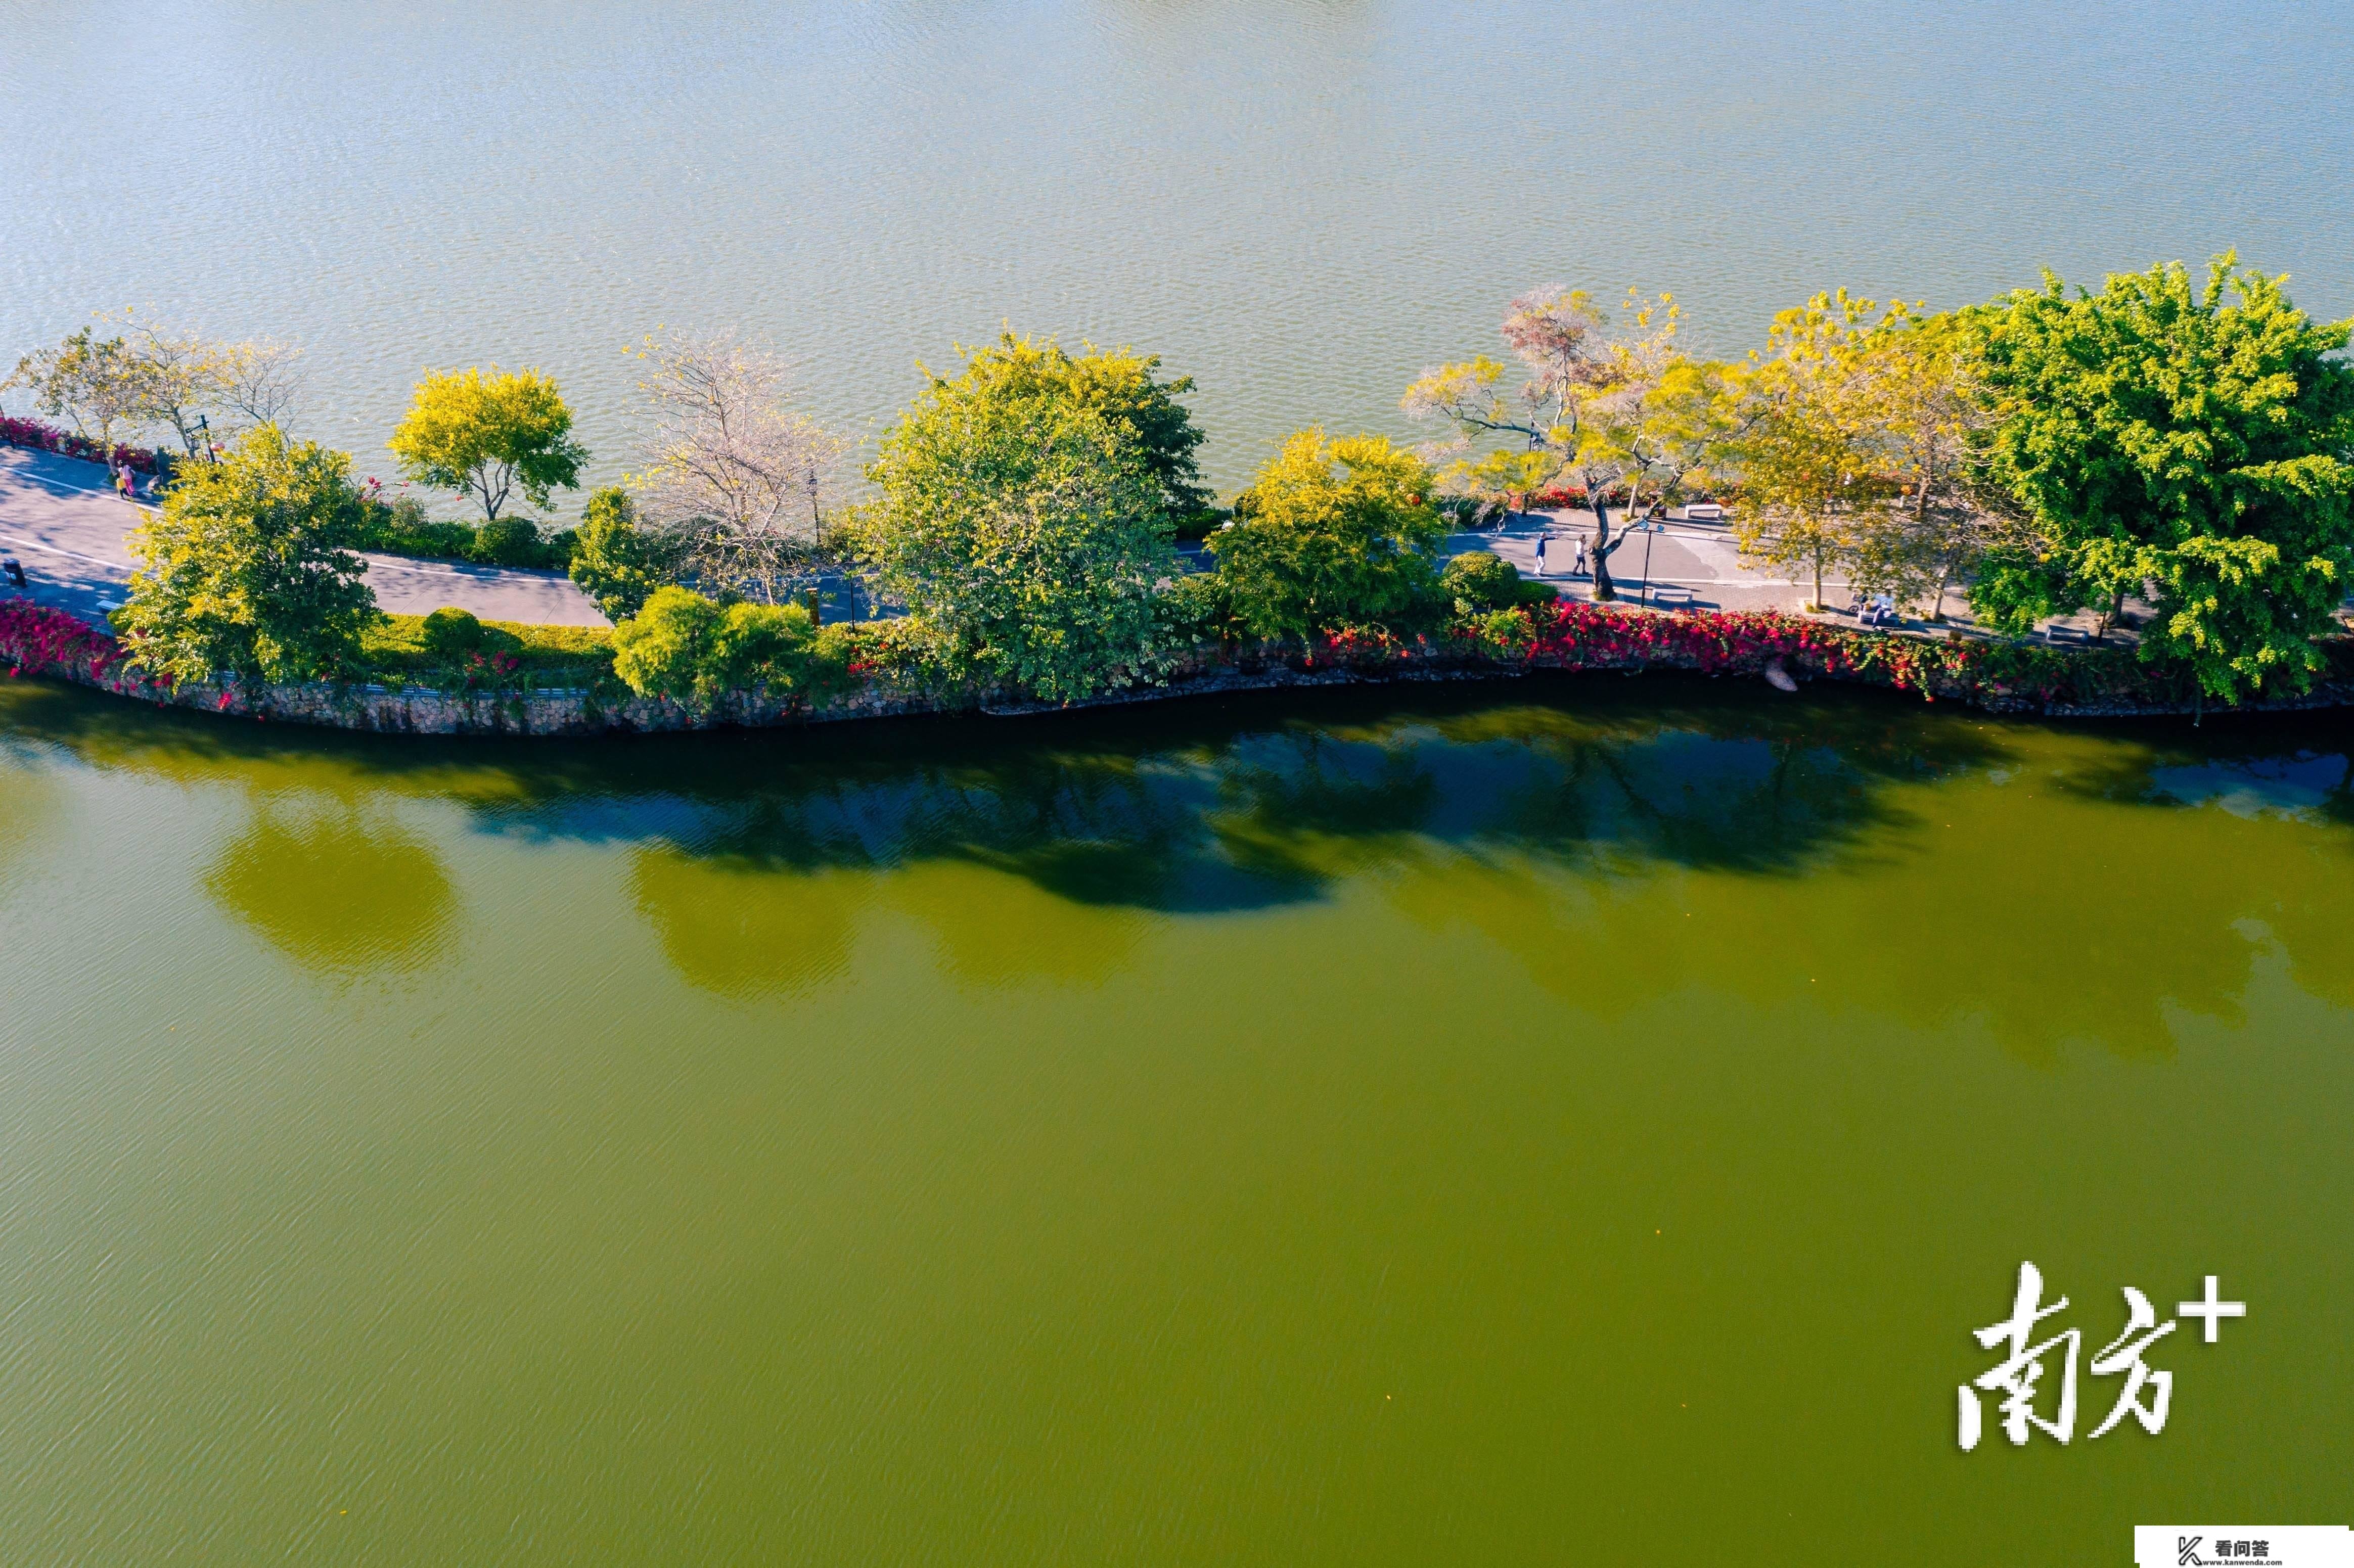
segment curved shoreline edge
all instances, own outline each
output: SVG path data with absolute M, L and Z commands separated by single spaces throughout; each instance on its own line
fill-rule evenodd
M 69 617 L 0 616 L 0 673 L 67 681 L 142 704 L 254 720 L 387 735 L 582 737 L 731 728 L 777 728 L 905 716 L 1027 716 L 1242 692 L 1511 679 L 1535 673 L 1634 674 L 1655 671 L 1765 679 L 1776 665 L 1794 679 L 1882 687 L 2006 715 L 2055 718 L 2126 718 L 2304 711 L 2354 706 L 2354 637 L 2322 641 L 2328 673 L 2303 695 L 2229 705 L 2207 700 L 2115 647 L 2070 650 L 1933 640 L 1917 634 L 1859 630 L 1776 613 L 1668 611 L 1584 605 L 1537 616 L 1526 640 L 1400 640 L 1344 633 L 1306 647 L 1202 650 L 1154 683 L 1133 685 L 1066 705 L 1035 703 L 997 693 L 881 677 L 853 693 L 813 700 L 798 694 L 733 692 L 705 706 L 605 689 L 464 691 L 332 683 L 271 684 L 232 678 L 170 686 L 135 669 L 116 640 Z

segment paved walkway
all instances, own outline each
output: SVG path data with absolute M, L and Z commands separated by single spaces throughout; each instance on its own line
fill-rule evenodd
M 1648 588 L 1652 604 L 1725 609 L 1795 609 L 1813 597 L 1813 581 L 1779 577 L 1743 564 L 1730 528 L 1721 522 L 1691 520 L 1673 512 L 1659 531 L 1623 535 L 1614 520 L 1613 537 L 1626 540 L 1610 556 L 1610 573 L 1620 599 L 1640 603 Z M 1571 577 L 1568 568 L 1579 538 L 1591 539 L 1595 529 L 1590 513 L 1564 512 L 1515 514 L 1500 531 L 1451 535 L 1449 554 L 1484 547 L 1512 562 L 1526 577 L 1538 577 L 1534 556 L 1537 539 L 1548 536 L 1546 581 L 1571 598 L 1591 597 L 1591 574 Z M 1855 597 L 1851 586 L 1836 573 L 1826 573 L 1823 588 L 1825 600 L 1844 609 Z
M 1690 519 L 1674 508 L 1661 531 L 1636 533 L 1610 556 L 1610 573 L 1620 602 L 1638 604 L 1647 601 L 1655 606 L 1712 609 L 1797 611 L 1815 596 L 1812 579 L 1784 578 L 1743 563 L 1730 527 L 1722 521 Z M 1513 514 L 1500 530 L 1450 535 L 1449 556 L 1484 548 L 1511 561 L 1527 577 L 1536 577 L 1534 553 L 1539 537 L 1549 536 L 1545 581 L 1569 599 L 1591 599 L 1592 577 L 1567 572 L 1578 538 L 1591 539 L 1595 528 L 1590 512 L 1574 511 Z M 1946 621 L 1934 626 L 1923 619 L 1899 619 L 1892 626 L 1921 630 L 1956 630 L 1967 636 L 1987 635 L 1971 620 L 1965 596 L 1958 585 L 1946 595 Z M 1827 571 L 1823 584 L 1827 621 L 1856 625 L 1856 591 L 1845 578 Z M 2087 612 L 2047 624 L 2041 636 L 2053 641 L 2087 641 L 2095 619 Z M 2131 642 L 2134 634 L 2121 630 L 2114 634 L 2120 642 Z M 1614 538 L 1621 536 L 1614 518 Z
M 0 554 L 17 557 L 29 576 L 29 597 L 96 620 L 122 603 L 134 565 L 124 536 L 147 509 L 129 507 L 113 493 L 102 466 L 25 449 L 0 447 Z M 381 609 L 392 613 L 422 614 L 445 605 L 464 609 L 485 620 L 561 625 L 606 625 L 608 620 L 568 578 L 558 573 L 415 560 L 369 553 L 366 577 Z

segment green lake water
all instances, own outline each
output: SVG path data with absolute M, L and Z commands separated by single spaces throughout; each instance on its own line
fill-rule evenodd
M 1176 705 L 1091 716 L 571 746 L 374 742 L 160 714 L 67 689 L 0 683 L 0 1562 L 1520 1564 L 1622 1552 L 1659 1563 L 2126 1563 L 2131 1524 L 2196 1517 L 2344 1522 L 2353 1441 L 2354 768 L 2343 718 L 2099 730 L 2011 724 L 1877 694 L 1617 678 Z M 1994 1363 L 1969 1332 L 2005 1317 L 2020 1261 L 2037 1262 L 2092 1352 L 2119 1331 L 2130 1285 L 2168 1315 L 2212 1273 L 2250 1311 L 2207 1345 L 2190 1323 L 2148 1355 L 2176 1377 L 2167 1428 L 2088 1439 L 2119 1383 L 2084 1374 L 2075 1442 L 1956 1447 L 1956 1387 Z

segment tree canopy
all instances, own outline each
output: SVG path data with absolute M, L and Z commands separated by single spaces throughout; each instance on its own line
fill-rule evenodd
M 596 602 L 608 618 L 618 622 L 637 615 L 653 592 L 671 581 L 674 546 L 670 539 L 650 534 L 639 526 L 631 494 L 616 486 L 594 491 L 588 501 L 568 571 L 571 579 Z
M 1160 585 L 1176 573 L 1163 486 L 1133 424 L 1103 411 L 1084 378 L 1062 372 L 1055 359 L 1004 346 L 972 354 L 964 376 L 933 379 L 884 442 L 868 475 L 880 493 L 857 521 L 859 548 L 884 593 L 904 601 L 938 664 L 951 675 L 1004 684 L 1048 701 L 1069 701 L 1149 675 L 1159 654 L 1154 602 Z
M 93 327 L 84 326 L 56 347 L 24 355 L 1 388 L 21 385 L 30 391 L 39 410 L 51 418 L 68 418 L 81 435 L 100 445 L 110 470 L 114 466 L 116 447 L 146 418 L 154 387 L 153 370 L 121 335 L 101 339 Z
M 335 676 L 357 660 L 360 636 L 376 613 L 361 558 L 349 551 L 359 527 L 360 500 L 349 478 L 350 458 L 309 441 L 292 442 L 272 424 L 249 430 L 218 461 L 187 465 L 164 493 L 162 507 L 129 537 L 142 566 L 132 578 L 129 600 L 114 618 L 139 663 L 175 682 L 209 679 L 217 670 L 275 683 Z
M 1211 493 L 1201 485 L 1196 450 L 1205 438 L 1177 397 L 1194 389 L 1192 377 L 1159 380 L 1160 356 L 1140 355 L 1127 346 L 1105 351 L 1087 344 L 1076 357 L 1051 339 L 1042 342 L 1006 331 L 997 344 L 969 353 L 964 376 L 981 396 L 1010 400 L 1046 396 L 1088 408 L 1128 431 L 1140 461 L 1159 489 L 1161 506 L 1173 524 L 1195 516 L 1211 506 Z
M 2282 684 L 2300 690 L 2322 666 L 2313 643 L 2345 597 L 2354 553 L 2354 474 L 2345 458 L 2354 443 L 2354 369 L 2332 355 L 2348 345 L 2350 323 L 2317 324 L 2291 304 L 2282 280 L 2243 270 L 2231 253 L 2213 261 L 2202 287 L 2179 262 L 2108 278 L 2100 291 L 2068 292 L 2059 277 L 1972 313 L 1997 418 L 1991 439 L 1991 468 L 2029 514 L 2030 542 L 1991 551 L 1970 592 L 1980 616 L 2009 630 L 2092 605 L 2112 613 L 2128 595 L 2150 595 L 2157 611 L 2141 641 L 2144 657 L 2189 666 L 2206 693 L 2227 699 Z
M 1867 321 L 1875 305 L 1840 291 L 1777 314 L 1771 328 L 1768 353 L 1747 367 L 1741 380 L 1742 418 L 1727 449 L 1741 478 L 1734 511 L 1734 533 L 1744 558 L 1788 569 L 1811 569 L 1811 607 L 1821 607 L 1825 567 L 1857 553 L 1866 510 L 1893 489 L 1875 470 L 1872 449 L 1875 422 L 1869 391 L 1872 331 Z
M 823 516 L 838 503 L 838 467 L 849 443 L 785 406 L 790 382 L 782 360 L 759 344 L 724 334 L 649 341 L 638 354 L 650 368 L 642 385 L 657 419 L 640 451 L 645 468 L 631 477 L 643 500 L 647 521 L 663 535 L 684 575 L 724 594 L 748 593 L 773 602 L 806 576 L 822 545 Z
M 494 521 L 516 488 L 535 505 L 547 507 L 554 487 L 574 488 L 588 451 L 571 436 L 572 417 L 554 381 L 529 369 L 502 374 L 495 366 L 487 378 L 478 367 L 453 374 L 429 374 L 415 389 L 412 406 L 388 442 L 408 479 L 471 496 L 484 508 L 486 521 Z
M 1445 419 L 1458 433 L 1447 450 L 1464 453 L 1446 471 L 1446 482 L 1466 493 L 1518 503 L 1532 491 L 1565 480 L 1582 488 L 1596 523 L 1591 558 L 1596 599 L 1615 598 L 1608 562 L 1628 535 L 1613 536 L 1608 507 L 1616 493 L 1623 495 L 1623 515 L 1633 516 L 1694 481 L 1724 433 L 1720 426 L 1727 408 L 1724 367 L 1685 355 L 1674 346 L 1681 312 L 1669 294 L 1649 302 L 1630 291 L 1617 328 L 1586 291 L 1555 286 L 1531 291 L 1510 302 L 1500 334 L 1528 378 L 1512 393 L 1504 389 L 1505 366 L 1485 355 L 1428 370 L 1406 389 L 1401 405 L 1410 415 Z M 1477 443 L 1502 441 L 1475 455 Z
M 1235 523 L 1208 536 L 1235 617 L 1253 634 L 1265 637 L 1301 636 L 1350 625 L 1410 619 L 1433 601 L 1446 525 L 1426 500 L 1433 475 L 1420 458 L 1376 436 L 1329 440 L 1320 428 L 1295 433 L 1236 501 Z

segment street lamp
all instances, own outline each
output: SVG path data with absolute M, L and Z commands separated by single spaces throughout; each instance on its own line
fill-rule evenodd
M 1649 575 L 1653 535 L 1664 530 L 1664 524 L 1649 519 L 1636 526 L 1647 533 L 1640 602 L 1647 608 L 1649 603 Z

